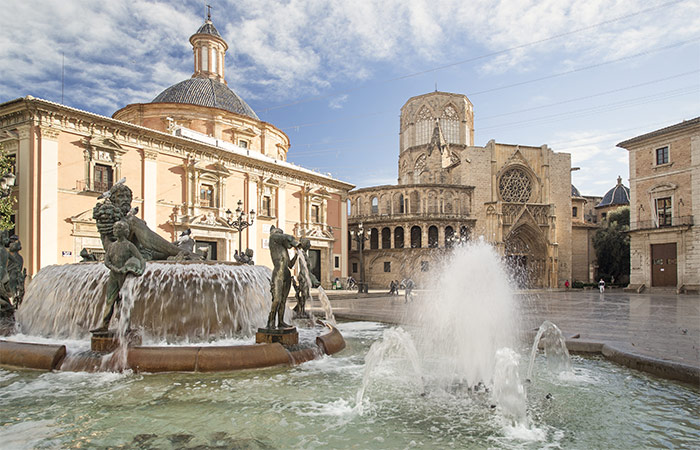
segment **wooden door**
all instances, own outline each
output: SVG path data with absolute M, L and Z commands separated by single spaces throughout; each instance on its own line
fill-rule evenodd
M 677 286 L 677 262 L 676 243 L 668 243 L 666 244 L 651 244 L 652 266 L 652 287 L 671 286 Z

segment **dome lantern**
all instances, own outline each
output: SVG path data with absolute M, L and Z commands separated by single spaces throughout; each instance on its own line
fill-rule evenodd
M 194 70 L 193 77 L 199 77 L 210 78 L 226 84 L 224 77 L 225 56 L 228 46 L 214 26 L 208 13 L 207 18 L 202 26 L 189 39 L 193 47 L 194 61 Z

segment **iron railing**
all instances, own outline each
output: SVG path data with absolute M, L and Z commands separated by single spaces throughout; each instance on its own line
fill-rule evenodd
M 658 222 L 653 220 L 643 221 L 631 222 L 630 227 L 630 231 L 646 230 L 682 226 L 690 226 L 694 225 L 693 216 L 676 216 L 673 217 L 662 219 Z

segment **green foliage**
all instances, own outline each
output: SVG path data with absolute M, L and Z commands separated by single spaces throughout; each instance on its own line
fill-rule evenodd
M 572 288 L 577 289 L 583 289 L 584 285 L 584 283 L 580 281 L 574 281 L 572 284 Z
M 605 227 L 598 230 L 593 238 L 593 243 L 596 253 L 598 268 L 598 277 L 602 277 L 609 283 L 614 279 L 617 283 L 623 277 L 629 276 L 630 270 L 630 248 L 628 232 L 629 230 L 629 207 L 622 207 L 609 214 L 605 223 Z
M 14 228 L 14 224 L 11 219 L 11 217 L 14 213 L 14 205 L 16 202 L 16 198 L 12 195 L 5 197 L 0 196 L 0 229 L 5 230 Z M 6 155 L 4 151 L 0 151 L 0 178 L 13 170 L 14 160 Z

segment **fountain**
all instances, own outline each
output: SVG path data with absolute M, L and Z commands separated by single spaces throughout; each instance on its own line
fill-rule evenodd
M 16 336 L 0 342 L 0 364 L 55 370 L 132 370 L 153 372 L 172 371 L 221 371 L 299 363 L 341 350 L 344 346 L 343 338 L 332 324 L 306 330 L 300 343 L 297 330 L 285 327 L 290 311 L 286 306 L 286 292 L 281 292 L 277 304 L 280 329 L 268 319 L 264 329 L 271 302 L 270 286 L 275 277 L 267 267 L 238 263 L 204 261 L 191 251 L 192 245 L 185 249 L 169 243 L 151 231 L 134 215 L 130 205 L 132 191 L 122 183 L 117 183 L 96 207 L 94 213 L 106 252 L 105 263 L 89 262 L 43 268 L 34 278 L 27 289 L 24 302 L 16 315 L 16 326 L 19 336 L 33 336 L 53 339 L 52 345 L 18 342 Z M 84 341 L 91 339 L 90 349 L 81 344 L 67 349 L 59 340 Z M 258 332 L 255 345 L 246 341 Z M 152 260 L 158 256 L 169 255 L 168 260 Z M 286 247 L 278 253 L 289 258 Z M 108 329 L 115 321 L 117 327 Z
M 554 325 L 543 324 L 541 336 L 546 355 L 535 352 L 532 383 L 524 383 L 529 346 L 523 345 L 517 319 L 517 301 L 500 260 L 486 244 L 477 242 L 457 250 L 435 279 L 444 287 L 416 297 L 406 324 L 399 328 L 371 322 L 345 322 L 338 325 L 348 345 L 343 353 L 283 369 L 277 367 L 210 373 L 206 370 L 151 374 L 133 371 L 88 373 L 64 371 L 44 372 L 0 369 L 0 404 L 5 418 L 0 426 L 0 442 L 10 448 L 83 447 L 184 448 L 547 448 L 605 448 L 692 447 L 700 438 L 698 387 L 664 382 L 639 372 L 629 371 L 604 360 L 573 356 L 572 369 L 565 378 L 539 369 L 556 351 L 547 348 L 555 339 Z M 239 339 L 229 325 L 219 327 L 218 320 L 161 331 L 156 322 L 160 309 L 172 320 L 185 312 L 168 309 L 176 305 L 141 302 L 136 298 L 131 316 L 131 328 L 143 329 L 145 342 L 160 342 L 188 352 L 193 338 L 198 340 L 201 367 L 225 356 L 217 342 Z M 258 267 L 214 264 L 195 270 L 202 262 L 149 262 L 141 280 L 127 280 L 122 289 L 129 289 L 129 282 L 140 285 L 157 270 L 160 278 L 191 277 L 185 273 L 213 270 L 219 283 L 230 283 L 232 290 L 255 286 L 264 287 L 269 275 Z M 104 313 L 100 307 L 92 309 L 81 328 L 56 318 L 50 328 L 62 329 L 65 342 L 77 340 L 99 321 Z M 271 299 L 268 289 L 261 292 L 260 308 L 252 300 L 236 321 L 249 334 L 256 332 L 245 317 L 254 316 L 264 324 Z M 96 263 L 81 263 L 73 268 L 84 272 L 84 287 L 105 282 L 107 269 Z M 127 360 L 168 359 L 160 348 L 131 348 Z M 223 290 L 201 298 L 198 309 L 221 312 Z M 315 335 L 314 330 L 299 328 L 300 342 Z M 209 293 L 205 278 L 192 283 Z M 226 278 L 232 268 L 242 273 Z M 130 300 L 122 298 L 122 307 L 126 308 Z M 67 278 L 69 274 L 57 273 L 56 278 Z M 66 310 L 60 317 L 74 317 Z M 154 322 L 143 320 L 152 314 Z

